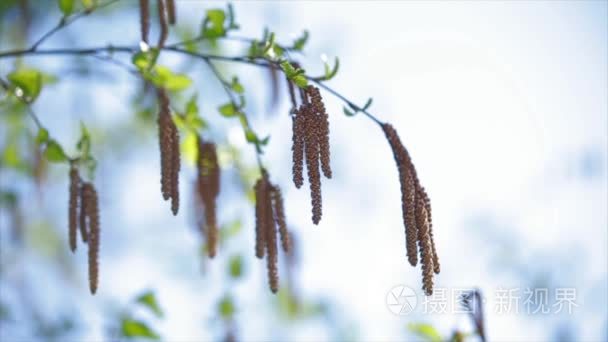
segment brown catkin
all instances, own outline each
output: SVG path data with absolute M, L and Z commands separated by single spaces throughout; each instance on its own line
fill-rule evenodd
M 180 156 L 180 146 L 179 133 L 175 124 L 171 118 L 169 118 L 169 122 L 171 135 L 171 142 L 172 146 L 171 151 L 171 195 L 171 208 L 173 215 L 177 215 L 179 208 L 179 172 L 181 167 Z
M 171 199 L 171 209 L 173 214 L 177 215 L 179 208 L 179 172 L 181 167 L 180 157 L 179 134 L 176 126 L 171 117 L 169 99 L 165 89 L 159 88 L 157 93 L 159 104 L 159 115 L 158 119 L 159 133 L 159 139 L 161 166 L 161 192 L 165 200 Z
M 158 94 L 159 108 L 158 124 L 159 130 L 159 141 L 161 165 L 161 191 L 164 199 L 167 200 L 171 197 L 171 177 L 172 173 L 171 158 L 173 146 L 171 141 L 172 135 L 170 124 L 171 119 L 170 114 L 169 100 L 167 94 L 163 89 L 159 89 L 157 93 Z
M 176 11 L 175 0 L 167 0 L 167 12 L 168 20 L 170 25 L 175 25 L 176 21 Z
M 429 234 L 430 238 L 433 261 L 434 273 L 439 275 L 440 271 L 440 265 L 434 241 L 433 227 L 432 218 L 432 211 L 429 197 L 424 187 L 420 187 L 419 192 L 424 201 L 425 209 L 427 214 L 429 225 Z
M 273 218 L 273 210 L 271 196 L 272 186 L 269 182 L 266 174 L 264 174 L 265 182 L 268 190 L 265 192 L 263 201 L 266 220 L 265 229 L 267 271 L 268 275 L 269 287 L 274 294 L 278 291 L 278 256 L 276 224 Z
M 98 202 L 98 198 L 96 190 L 93 184 L 88 182 L 83 184 L 83 189 L 84 195 L 87 199 L 88 203 L 87 208 L 87 215 L 89 222 L 89 239 L 88 244 L 89 248 L 88 253 L 89 275 L 89 284 L 91 293 L 95 294 L 98 288 L 99 276 L 99 268 L 98 261 L 100 238 L 100 226 Z
M 265 207 L 264 200 L 268 191 L 266 182 L 264 177 L 260 177 L 257 181 L 254 187 L 256 202 L 255 213 L 256 223 L 255 232 L 256 236 L 255 249 L 255 254 L 257 258 L 263 258 L 265 254 L 264 252 L 266 243 L 265 227 L 267 220 Z
M 407 150 L 402 143 L 395 129 L 390 124 L 384 123 L 382 127 L 386 137 L 391 147 L 395 161 L 398 167 L 402 198 L 402 209 L 403 221 L 405 228 L 407 257 L 409 262 L 413 267 L 418 263 L 417 255 L 417 248 L 416 243 L 418 239 L 418 230 L 415 211 L 416 205 L 416 192 L 417 176 Z
M 74 252 L 77 247 L 78 205 L 79 189 L 80 183 L 80 179 L 77 168 L 71 166 L 69 174 L 70 183 L 69 190 L 69 213 L 68 217 L 69 231 L 69 241 L 70 249 Z
M 271 189 L 272 204 L 273 206 L 274 219 L 278 227 L 279 232 L 281 239 L 281 244 L 283 249 L 286 253 L 290 253 L 291 245 L 289 235 L 287 228 L 284 207 L 283 199 L 281 191 L 277 186 L 272 186 Z
M 314 115 L 314 113 L 310 104 L 304 104 L 301 109 L 305 130 L 305 146 L 304 151 L 306 159 L 306 164 L 310 189 L 311 194 L 312 216 L 312 220 L 314 224 L 319 224 L 322 214 L 321 178 L 319 168 L 319 146 L 316 131 L 316 125 Z
M 149 0 L 139 0 L 140 20 L 141 41 L 142 41 L 148 44 L 149 31 L 150 23 L 150 15 Z
M 216 215 L 216 199 L 219 193 L 220 179 L 220 170 L 217 157 L 216 145 L 209 142 L 205 142 L 199 135 L 198 140 L 198 159 L 197 163 L 198 171 L 198 193 L 204 208 L 205 222 L 204 232 L 208 248 L 208 255 L 212 258 L 216 255 L 218 238 L 219 233 L 218 231 Z
M 88 241 L 88 237 L 87 216 L 87 212 L 90 200 L 85 194 L 84 190 L 82 186 L 80 186 L 79 195 L 80 202 L 79 223 L 82 241 L 86 243 Z
M 296 188 L 300 188 L 303 184 L 303 169 L 304 151 L 304 147 L 305 129 L 303 120 L 304 120 L 303 114 L 301 110 L 298 110 L 294 116 L 292 116 L 292 158 L 293 166 L 292 170 L 293 176 L 293 181 Z
M 166 5 L 164 0 L 158 0 L 158 12 L 160 29 L 160 33 L 158 42 L 157 46 L 159 50 L 163 48 L 165 43 L 168 36 L 168 29 L 167 20 Z
M 319 145 L 319 155 L 321 163 L 321 168 L 326 178 L 332 178 L 332 173 L 330 163 L 329 125 L 329 118 L 324 105 L 319 89 L 311 85 L 309 85 L 306 89 L 307 94 L 309 95 L 312 107 L 314 113 L 315 131 L 317 142 Z
M 433 274 L 434 270 L 433 261 L 433 256 L 429 228 L 428 216 L 425 207 L 425 200 L 421 197 L 417 197 L 416 213 L 418 228 L 418 241 L 420 252 L 421 265 L 423 278 L 423 289 L 428 296 L 432 295 L 433 291 Z

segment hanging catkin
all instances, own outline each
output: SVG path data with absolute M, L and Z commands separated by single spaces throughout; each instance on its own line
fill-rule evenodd
M 177 128 L 171 117 L 169 99 L 164 89 L 159 88 L 157 94 L 159 105 L 159 114 L 158 118 L 159 134 L 159 140 L 161 167 L 161 192 L 165 200 L 171 199 L 171 208 L 174 215 L 176 215 L 179 209 L 179 182 L 180 160 L 179 137 Z
M 440 273 L 439 262 L 433 239 L 430 199 L 424 188 L 420 184 L 416 170 L 407 151 L 394 128 L 390 124 L 384 123 L 382 127 L 393 153 L 394 158 L 398 168 L 401 186 L 403 219 L 406 233 L 406 245 L 408 260 L 412 266 L 417 265 L 419 252 L 423 276 L 423 288 L 428 296 L 433 293 L 433 273 Z
M 276 224 L 273 218 L 273 212 L 271 196 L 271 186 L 266 177 L 266 183 L 269 191 L 265 191 L 264 208 L 266 217 L 269 217 L 265 226 L 266 254 L 269 287 L 274 294 L 278 291 L 278 256 L 277 239 Z
M 218 239 L 218 231 L 216 215 L 216 199 L 219 194 L 220 178 L 220 170 L 217 157 L 216 146 L 213 142 L 205 142 L 199 135 L 198 140 L 198 158 L 197 162 L 198 174 L 198 179 L 197 183 L 199 196 L 203 206 L 205 221 L 203 230 L 207 243 L 208 255 L 212 258 L 216 255 Z
M 266 170 L 262 169 L 262 175 L 257 181 L 254 187 L 256 198 L 256 257 L 261 258 L 266 257 L 269 286 L 272 292 L 276 293 L 279 287 L 277 227 L 281 236 L 281 242 L 283 250 L 289 253 L 291 250 L 291 245 L 288 231 L 286 226 L 283 199 L 279 188 L 270 182 L 268 174 Z
M 170 25 L 175 25 L 176 21 L 176 11 L 175 0 L 167 0 L 167 12 L 168 20 Z
M 265 228 L 267 224 L 268 218 L 267 213 L 265 209 L 265 205 L 264 200 L 268 191 L 265 177 L 260 177 L 257 181 L 254 187 L 256 201 L 255 205 L 255 214 L 256 222 L 255 233 L 256 237 L 255 250 L 255 254 L 257 258 L 263 258 L 265 254 L 264 251 L 266 247 L 266 243 Z
M 69 213 L 68 217 L 69 233 L 69 241 L 70 249 L 74 252 L 77 247 L 77 237 L 78 215 L 78 201 L 79 195 L 80 179 L 77 168 L 73 166 L 71 166 L 69 174 L 70 185 L 69 188 Z
M 173 215 L 177 215 L 179 208 L 179 172 L 181 167 L 180 156 L 180 146 L 179 133 L 175 124 L 169 115 L 170 124 L 171 140 L 172 147 L 171 150 L 171 192 L 170 190 L 171 198 L 171 208 Z
M 322 216 L 321 176 L 319 167 L 327 178 L 331 178 L 332 174 L 330 163 L 329 130 L 328 116 L 318 88 L 310 85 L 304 89 L 300 89 L 301 104 L 293 114 L 292 119 L 293 139 L 292 143 L 293 161 L 293 181 L 298 189 L 303 183 L 303 161 L 305 159 L 311 195 L 312 215 L 313 224 L 318 224 Z M 294 99 L 291 104 L 296 104 Z M 290 88 L 290 96 L 292 88 Z
M 303 169 L 304 151 L 304 147 L 305 129 L 303 120 L 304 120 L 303 114 L 301 110 L 296 110 L 296 115 L 292 115 L 292 152 L 293 170 L 292 168 L 293 176 L 293 181 L 296 188 L 300 188 L 303 184 Z
M 392 150 L 394 158 L 398 168 L 401 187 L 403 221 L 405 228 L 407 254 L 409 263 L 414 267 L 417 263 L 417 245 L 416 247 L 418 233 L 415 213 L 416 201 L 416 175 L 408 153 L 406 149 L 401 142 L 397 133 L 391 125 L 386 123 L 382 125 L 383 130 Z
M 150 23 L 150 15 L 149 0 L 139 0 L 140 20 L 141 41 L 142 41 L 148 44 L 149 31 Z
M 314 129 L 319 146 L 319 155 L 321 163 L 321 168 L 326 178 L 332 178 L 332 173 L 330 163 L 329 125 L 328 116 L 319 89 L 311 85 L 309 85 L 306 90 L 309 96 L 314 114 L 315 130 Z
M 319 224 L 322 214 L 321 178 L 319 168 L 319 147 L 316 130 L 317 129 L 313 111 L 311 105 L 307 103 L 302 105 L 300 113 L 303 117 L 305 133 L 305 145 L 304 150 L 305 154 L 307 171 L 311 195 L 312 215 L 312 220 L 314 224 Z
M 167 14 L 165 0 L 158 0 L 158 12 L 160 29 L 160 33 L 158 42 L 157 46 L 159 50 L 163 48 L 168 36 Z
M 86 205 L 86 215 L 88 219 L 88 234 L 89 232 L 88 248 L 89 284 L 91 293 L 95 294 L 98 288 L 99 274 L 99 268 L 98 261 L 100 238 L 100 226 L 98 202 L 98 198 L 96 190 L 92 183 L 87 182 L 83 184 L 82 190 Z
M 271 186 L 271 192 L 272 206 L 274 215 L 274 219 L 278 227 L 279 232 L 281 239 L 281 243 L 283 250 L 288 254 L 290 250 L 290 243 L 289 234 L 287 230 L 283 199 L 280 189 L 276 186 Z
M 429 223 L 424 201 L 421 197 L 417 198 L 416 214 L 418 226 L 418 240 L 423 278 L 423 289 L 426 295 L 432 295 L 433 291 L 433 275 L 434 273 L 433 258 L 431 242 L 429 231 Z
M 429 233 L 432 253 L 433 259 L 433 266 L 435 275 L 440 273 L 440 265 L 434 241 L 433 229 L 432 216 L 432 211 L 429 197 L 424 187 L 419 188 L 419 193 L 424 201 L 425 209 L 427 214 L 429 226 Z

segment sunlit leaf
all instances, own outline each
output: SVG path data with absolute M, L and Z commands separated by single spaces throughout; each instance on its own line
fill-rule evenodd
M 244 92 L 244 88 L 240 82 L 239 83 L 238 77 L 234 76 L 231 83 L 231 89 L 235 92 L 239 94 L 241 94 Z
M 220 301 L 218 305 L 218 311 L 222 318 L 228 319 L 232 317 L 234 315 L 235 311 L 235 307 L 232 299 L 229 295 L 225 295 Z
M 225 117 L 232 117 L 238 114 L 238 110 L 232 102 L 230 102 L 219 107 L 218 109 L 221 115 Z
M 171 91 L 178 91 L 183 90 L 187 88 L 192 84 L 192 80 L 184 74 L 177 74 L 173 73 L 170 69 L 164 66 L 156 66 L 154 69 L 155 73 L 152 77 L 152 81 L 157 85 Z
M 21 159 L 19 153 L 18 144 L 15 142 L 11 142 L 3 149 L 1 164 L 10 167 L 14 168 L 18 168 L 21 163 Z
M 301 36 L 297 38 L 292 47 L 292 49 L 298 51 L 302 51 L 309 38 L 309 33 L 306 29 Z
M 321 79 L 324 80 L 329 80 L 333 78 L 337 73 L 339 69 L 339 60 L 337 56 L 335 59 L 335 62 L 333 68 L 330 68 L 329 64 L 327 63 L 324 64 L 325 69 L 325 73 L 323 78 Z
M 136 301 L 137 303 L 142 305 L 150 310 L 159 317 L 163 317 L 163 312 L 158 303 L 156 297 L 155 293 L 150 290 L 143 293 L 139 296 L 137 297 Z
M 222 242 L 229 238 L 236 236 L 238 233 L 242 231 L 242 221 L 239 219 L 237 219 L 228 224 L 220 229 L 220 241 Z
M 197 160 L 198 152 L 198 143 L 197 136 L 194 132 L 189 130 L 182 142 L 181 147 L 181 151 L 187 162 L 191 164 L 191 165 L 195 165 Z
M 149 50 L 145 51 L 141 51 L 133 55 L 131 60 L 134 65 L 141 71 L 150 70 L 157 58 L 159 53 L 158 49 L 154 48 L 150 48 Z
M 8 75 L 8 79 L 12 82 L 13 86 L 17 87 L 22 93 L 21 95 L 16 88 L 16 94 L 28 101 L 33 101 L 39 94 L 42 88 L 43 80 L 43 76 L 41 72 L 35 69 L 27 68 L 22 68 L 13 72 Z
M 160 336 L 149 327 L 146 323 L 136 320 L 128 318 L 123 318 L 121 326 L 122 335 L 126 337 L 140 337 L 158 340 L 160 339 Z
M 48 130 L 44 128 L 40 128 L 38 131 L 35 141 L 38 145 L 44 144 L 48 141 L 49 137 L 49 134 Z
M 56 141 L 51 139 L 52 140 L 48 140 L 44 154 L 48 161 L 53 162 L 64 162 L 68 160 L 68 158 L 60 144 Z
M 240 255 L 235 255 L 230 258 L 229 263 L 229 273 L 231 277 L 236 279 L 237 278 L 241 277 L 243 273 L 243 257 Z
M 58 0 L 58 4 L 61 11 L 62 11 L 63 15 L 67 17 L 68 16 L 73 12 L 74 8 L 74 0 Z
M 433 342 L 441 342 L 442 340 L 441 336 L 439 333 L 432 325 L 424 323 L 411 323 L 407 326 L 410 331 L 424 339 L 424 341 Z
M 206 11 L 206 16 L 203 22 L 201 36 L 208 38 L 218 38 L 224 36 L 226 31 L 224 25 L 226 18 L 226 13 L 221 9 L 210 9 Z
M 90 134 L 84 123 L 81 122 L 81 136 L 77 144 L 77 148 L 78 150 L 81 154 L 81 158 L 85 159 L 89 157 L 90 151 L 90 144 L 91 146 L 90 138 Z

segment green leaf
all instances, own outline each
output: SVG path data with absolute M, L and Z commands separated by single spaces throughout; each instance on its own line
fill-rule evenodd
M 225 117 L 232 117 L 236 116 L 239 112 L 234 103 L 230 102 L 219 107 L 218 109 L 221 115 Z
M 28 102 L 33 101 L 39 94 L 42 88 L 43 80 L 43 76 L 41 72 L 35 69 L 27 68 L 21 68 L 9 74 L 8 78 L 12 83 L 14 87 L 18 87 L 23 93 L 23 95 L 18 97 L 22 97 Z M 16 92 L 17 96 L 22 94 Z
M 308 82 L 307 78 L 303 75 L 299 74 L 301 75 L 297 75 L 291 79 L 298 87 L 303 88 L 307 87 L 308 83 Z
M 240 255 L 235 255 L 230 258 L 229 263 L 229 273 L 231 277 L 236 279 L 241 277 L 243 273 L 243 257 Z
M 187 162 L 188 162 L 192 165 L 195 165 L 197 160 L 198 154 L 198 140 L 197 135 L 193 131 L 189 130 L 182 142 L 181 146 L 181 150 Z
M 288 61 L 284 60 L 284 61 L 280 62 L 280 66 L 283 71 L 288 79 L 292 81 L 301 88 L 305 88 L 308 84 L 308 81 L 304 73 L 304 70 L 298 68 L 298 69 L 294 68 L 292 64 Z
M 229 295 L 225 295 L 220 301 L 218 305 L 218 310 L 221 317 L 227 319 L 231 318 L 234 314 L 236 310 L 232 299 Z
M 345 106 L 344 108 L 343 106 L 343 111 L 345 115 L 351 117 L 357 114 L 357 111 L 354 111 L 354 112 L 350 110 Z
M 231 3 L 228 3 L 228 23 L 229 21 L 228 29 L 234 30 L 239 29 L 239 25 L 237 24 L 236 24 L 234 11 L 233 7 Z
M 299 38 L 297 38 L 292 47 L 292 50 L 301 51 L 302 51 L 309 38 L 309 33 L 306 29 Z
M 84 7 L 88 10 L 92 9 L 96 4 L 96 1 L 98 0 L 81 0 L 82 3 Z
M 253 143 L 257 143 L 258 142 L 258 138 L 254 131 L 248 128 L 245 131 L 245 135 L 247 142 Z
M 37 145 L 41 145 L 47 143 L 47 142 L 49 138 L 49 134 L 48 130 L 44 128 L 40 128 L 37 134 L 35 141 Z
M 48 140 L 44 154 L 48 161 L 53 162 L 63 162 L 68 161 L 68 158 L 60 144 L 56 141 L 51 139 Z
M 160 340 L 160 336 L 149 327 L 146 323 L 136 320 L 129 318 L 123 318 L 121 326 L 122 335 L 126 337 L 142 337 L 156 340 Z
M 223 242 L 222 243 L 228 239 L 237 235 L 242 231 L 242 227 L 243 227 L 241 219 L 237 219 L 224 226 L 220 230 L 220 242 Z M 257 179 L 257 174 L 255 178 Z
M 91 146 L 90 138 L 90 134 L 84 123 L 81 122 L 81 136 L 77 144 L 77 148 L 80 153 L 81 153 L 81 157 L 82 159 L 86 159 L 89 157 L 90 153 L 90 144 Z
M 131 60 L 134 65 L 140 70 L 140 72 L 146 71 L 151 69 L 155 62 L 159 54 L 159 50 L 155 48 L 151 48 L 147 51 L 140 51 L 133 55 Z
M 373 98 L 369 98 L 366 103 L 363 107 L 362 110 L 367 110 L 371 105 L 373 101 Z
M 158 303 L 154 292 L 150 290 L 143 293 L 139 296 L 137 297 L 136 301 L 137 303 L 142 305 L 150 310 L 159 317 L 163 317 L 163 312 Z
M 65 17 L 69 16 L 73 11 L 74 7 L 74 0 L 58 0 L 58 4 L 60 9 Z
M 412 323 L 408 324 L 408 330 L 409 330 L 422 338 L 426 341 L 433 342 L 441 342 L 442 340 L 441 336 L 438 332 L 432 325 L 424 323 Z
M 176 74 L 171 71 L 168 67 L 158 65 L 154 68 L 154 72 L 151 78 L 152 82 L 156 85 L 164 88 L 170 91 L 178 91 L 183 90 L 187 88 L 192 84 L 192 80 L 184 74 Z
M 333 68 L 329 68 L 331 67 L 325 62 L 324 64 L 325 70 L 325 74 L 322 80 L 329 80 L 333 78 L 337 73 L 339 68 L 339 60 L 336 56 L 335 61 Z
M 2 164 L 14 168 L 19 168 L 22 162 L 19 153 L 19 147 L 15 140 L 6 146 L 2 154 Z
M 239 83 L 238 76 L 237 78 L 236 76 L 232 78 L 232 81 L 230 86 L 232 90 L 238 94 L 243 94 L 244 92 L 244 87 Z
M 210 9 L 206 11 L 206 16 L 203 22 L 201 36 L 207 38 L 218 38 L 224 36 L 226 32 L 224 25 L 226 18 L 226 13 L 221 9 Z

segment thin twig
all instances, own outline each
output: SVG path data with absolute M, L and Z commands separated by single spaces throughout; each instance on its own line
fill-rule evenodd
M 35 56 L 40 55 L 62 55 L 66 54 L 77 55 L 98 55 L 99 53 L 106 52 L 110 53 L 115 52 L 136 53 L 140 48 L 133 46 L 110 46 L 105 47 L 85 48 L 69 49 L 71 48 L 40 50 L 19 50 L 0 52 L 0 58 L 14 57 L 18 56 L 29 55 Z M 183 54 L 202 59 L 209 62 L 214 60 L 221 61 L 242 63 L 252 65 L 268 68 L 275 67 L 277 63 L 263 62 L 246 57 L 240 56 L 228 56 L 199 53 L 178 48 L 169 45 L 162 49 L 165 50 Z M 324 89 L 344 102 L 350 107 L 361 112 L 378 125 L 382 125 L 382 122 L 370 112 L 355 104 L 340 93 L 319 80 L 309 77 L 310 81 L 314 82 Z M 226 87 L 225 81 L 220 78 L 224 87 Z
M 41 44 L 47 39 L 58 31 L 67 26 L 71 24 L 80 18 L 89 14 L 95 10 L 108 6 L 121 0 L 111 0 L 107 2 L 93 7 L 89 9 L 85 9 L 71 16 L 67 17 L 62 17 L 58 23 L 54 27 L 39 38 L 28 50 L 36 51 L 37 47 Z

